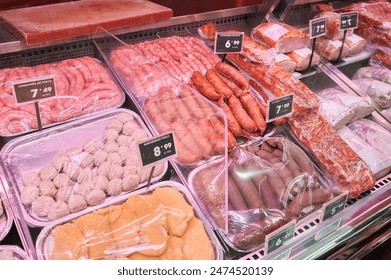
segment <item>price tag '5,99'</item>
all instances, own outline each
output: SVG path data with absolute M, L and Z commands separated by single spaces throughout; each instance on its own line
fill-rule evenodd
M 214 52 L 218 54 L 235 53 L 242 53 L 243 41 L 244 32 L 239 32 L 237 33 L 216 33 L 215 43 L 215 47 Z
M 18 104 L 33 102 L 36 102 L 40 100 L 45 99 L 51 98 L 56 96 L 56 92 L 54 78 L 53 76 L 49 76 L 39 79 L 18 81 L 13 84 L 13 90 L 17 105 Z
M 148 140 L 144 142 L 139 144 L 139 149 L 142 165 L 145 166 L 151 165 L 164 160 L 168 160 L 170 158 L 176 157 L 176 149 L 175 145 L 174 136 L 172 132 L 166 134 L 158 136 L 152 139 L 148 139 Z

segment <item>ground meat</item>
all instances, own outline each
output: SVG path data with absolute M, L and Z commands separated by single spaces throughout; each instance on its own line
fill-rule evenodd
M 68 202 L 68 201 L 70 197 L 73 193 L 74 189 L 71 187 L 63 187 L 58 189 L 55 197 L 56 201 L 59 201 Z
M 53 182 L 57 189 L 58 188 L 67 187 L 71 186 L 73 182 L 72 182 L 67 174 L 63 173 L 59 173 L 53 180 Z
M 132 153 L 132 149 L 128 148 L 130 147 L 124 146 L 119 146 L 118 153 L 123 160 L 124 162 L 126 159 L 126 158 L 130 157 Z
M 34 202 L 39 196 L 40 189 L 38 187 L 32 186 L 26 186 L 28 187 L 23 187 L 21 191 L 21 201 L 24 205 L 28 205 Z
M 25 187 L 30 186 L 38 187 L 41 182 L 41 180 L 39 174 L 35 172 L 30 172 L 23 176 L 22 182 Z
M 93 178 L 93 187 L 99 189 L 104 190 L 102 191 L 107 192 L 108 184 L 109 183 L 108 179 L 104 176 L 99 175 Z
M 49 220 L 53 220 L 58 219 L 67 215 L 70 214 L 70 211 L 68 207 L 67 203 L 66 203 L 62 201 L 58 201 L 53 204 L 52 205 L 48 212 L 48 216 L 47 214 Z
M 70 161 L 72 162 L 67 162 L 69 163 L 65 165 L 63 169 L 63 173 L 68 174 L 70 178 L 70 179 L 75 180 L 78 176 L 80 172 L 81 169 L 79 163 L 75 161 Z
M 123 169 L 121 165 L 117 164 L 112 164 L 109 171 L 107 178 L 110 180 L 117 178 L 121 179 L 122 178 L 124 173 L 123 174 Z
M 75 187 L 73 193 L 76 194 L 81 195 L 85 197 L 93 190 L 93 185 L 92 181 L 88 181 L 86 182 L 85 182 L 76 186 Z
M 128 191 L 133 190 L 138 187 L 138 186 L 140 182 L 140 177 L 136 174 L 129 174 L 124 177 L 122 181 L 122 190 L 124 191 Z
M 94 163 L 97 167 L 98 166 L 105 162 L 108 154 L 107 152 L 101 149 L 100 149 L 95 152 L 93 158 L 94 156 Z
M 137 123 L 133 122 L 127 122 L 129 123 L 125 123 L 123 127 L 122 132 L 124 135 L 131 136 L 133 132 L 137 129 L 139 129 L 139 125 Z
M 141 165 L 141 161 L 140 157 L 138 153 L 132 153 L 127 159 L 126 157 L 125 164 L 126 166 L 130 166 L 134 165 L 139 166 Z
M 81 168 L 91 168 L 93 166 L 94 162 L 94 157 L 90 154 L 86 152 L 82 152 L 77 156 L 77 160 L 76 160 L 79 164 Z
M 142 129 L 138 129 L 134 131 L 131 136 L 136 142 L 140 142 L 148 138 L 149 137 L 147 133 L 143 130 Z
M 39 196 L 32 204 L 32 209 L 35 214 L 40 217 L 45 217 L 47 216 L 49 211 L 52 207 L 55 202 L 53 198 L 48 196 Z
M 98 150 L 100 149 L 100 144 L 97 142 L 93 140 L 89 140 L 83 145 L 83 149 L 86 153 L 87 152 L 92 155 Z
M 85 198 L 88 204 L 92 206 L 95 205 L 97 205 L 101 203 L 105 200 L 106 196 L 104 192 L 105 191 L 103 191 L 99 189 L 93 189 Z
M 119 145 L 114 141 L 111 140 L 107 141 L 103 149 L 108 153 L 117 152 L 119 148 Z
M 57 192 L 57 190 L 53 182 L 51 181 L 44 181 L 40 184 L 39 189 L 39 194 L 42 196 L 49 196 L 53 198 L 54 198 Z
M 89 168 L 84 168 L 86 169 L 81 169 L 77 178 L 77 182 L 80 184 L 81 184 L 87 181 L 91 181 L 93 177 L 93 173 L 91 169 Z
M 53 180 L 58 173 L 57 169 L 53 166 L 50 164 L 46 166 L 42 168 L 41 167 L 39 174 L 42 181 L 51 180 Z
M 103 139 L 105 142 L 112 141 L 116 141 L 118 139 L 119 135 L 119 131 L 115 129 L 109 128 L 111 129 L 107 129 L 104 133 Z
M 124 172 L 124 176 L 126 176 L 132 174 L 136 174 L 138 175 L 141 171 L 141 167 L 138 165 L 125 165 L 123 168 Z
M 122 191 L 122 180 L 118 178 L 114 178 L 108 182 L 108 187 L 107 191 L 108 195 L 112 196 L 119 195 Z
M 69 209 L 71 213 L 80 212 L 78 211 L 84 210 L 88 206 L 84 196 L 75 194 L 69 197 L 68 204 Z
M 133 122 L 134 118 L 131 114 L 124 112 L 121 113 L 116 116 L 116 119 L 120 121 L 124 124 L 128 123 L 129 122 Z

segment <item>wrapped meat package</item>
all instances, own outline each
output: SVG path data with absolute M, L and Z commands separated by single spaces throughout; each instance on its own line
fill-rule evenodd
M 38 124 L 34 104 L 30 103 L 17 104 L 13 95 L 13 83 L 23 82 L 38 78 L 48 77 L 53 77 L 56 91 L 56 97 L 46 100 L 39 101 L 39 106 L 41 122 L 43 127 L 77 118 L 84 115 L 107 109 L 115 108 L 121 105 L 124 101 L 124 94 L 114 82 L 107 71 L 98 60 L 86 56 L 84 57 L 64 60 L 57 63 L 49 64 L 43 64 L 32 67 L 20 67 L 0 70 L 0 136 L 11 136 L 38 129 Z
M 59 222 L 44 228 L 38 237 L 36 245 L 38 258 L 52 260 L 100 259 L 123 260 L 205 260 L 222 259 L 221 250 L 206 219 L 199 210 L 190 195 L 181 184 L 173 182 L 162 182 L 144 190 L 135 192 L 108 205 L 104 205 L 99 209 L 83 213 L 77 217 Z
M 11 216 L 10 211 L 8 208 L 9 204 L 5 202 L 5 196 L 2 189 L 1 182 L 0 183 L 0 242 L 7 235 L 11 228 L 13 220 Z
M 388 53 L 382 50 L 376 50 L 372 56 L 370 62 L 371 60 L 371 64 L 379 64 L 384 66 L 391 70 L 391 54 Z
M 378 80 L 367 78 L 363 78 L 361 79 L 353 79 L 352 81 L 360 88 L 376 103 L 381 107 L 383 108 L 387 108 L 391 106 L 391 84 L 386 83 Z
M 372 188 L 375 183 L 375 179 L 372 173 L 366 164 L 362 160 L 346 143 L 323 117 L 316 113 L 309 113 L 296 117 L 289 117 L 289 129 L 292 133 L 302 144 L 318 161 L 326 175 L 330 177 L 330 183 L 336 193 L 348 192 L 348 197 L 357 197 L 363 192 Z
M 111 112 L 43 131 L 13 140 L 7 143 L 2 150 L 2 156 L 12 179 L 10 185 L 15 188 L 17 195 L 15 203 L 20 203 L 25 220 L 32 226 L 44 226 L 59 218 L 72 216 L 85 209 L 99 205 L 140 187 L 146 184 L 151 173 L 151 166 L 142 167 L 138 151 L 138 143 L 143 142 L 151 136 L 140 118 L 134 112 L 124 109 L 118 109 Z M 167 168 L 167 163 L 155 165 L 152 181 L 160 179 Z
M 339 134 L 342 138 L 352 149 L 367 165 L 371 171 L 374 175 L 376 179 L 378 179 L 388 174 L 391 169 L 391 160 L 383 155 L 382 153 L 378 151 L 370 145 L 368 144 L 356 134 L 349 128 L 345 126 L 338 131 Z
M 341 59 L 347 57 L 345 56 L 349 55 L 350 50 L 346 43 L 342 46 L 342 41 L 336 40 L 331 40 L 320 37 L 318 37 L 315 46 L 316 51 L 317 51 L 324 57 L 328 60 L 331 61 L 337 61 L 338 58 L 342 47 L 343 46 L 341 57 Z
M 11 245 L 0 245 L 0 260 L 28 260 L 29 258 L 27 253 L 17 246 Z
M 265 236 L 291 220 L 300 218 L 313 209 L 332 198 L 332 193 L 320 183 L 315 166 L 301 149 L 284 137 L 271 137 L 263 141 L 244 147 L 236 148 L 229 153 L 228 170 L 228 231 L 225 236 L 229 245 L 240 251 L 248 251 L 256 248 L 263 244 Z M 217 200 L 216 197 L 222 197 L 220 183 L 224 168 L 220 162 L 195 171 L 191 176 L 192 190 L 195 196 L 208 212 L 212 212 L 215 223 L 222 228 L 220 221 L 223 221 L 224 210 L 223 200 Z
M 293 27 L 287 24 L 279 22 L 269 22 L 267 23 L 263 23 L 259 25 L 252 30 L 252 35 L 255 40 L 258 40 L 270 47 L 275 48 L 278 52 L 287 53 L 291 52 L 297 49 L 305 47 L 309 45 L 309 36 L 300 30 Z
M 341 128 L 351 121 L 354 115 L 354 112 L 352 111 L 347 107 L 333 100 L 320 97 L 319 98 L 320 104 L 319 113 L 337 130 Z
M 326 18 L 326 37 L 333 40 L 339 40 L 343 39 L 343 37 L 344 31 L 340 30 L 340 16 L 338 13 L 330 11 L 325 11 L 315 16 L 315 18 Z M 353 30 L 351 29 L 347 31 L 347 36 L 349 36 L 353 34 Z
M 309 66 L 309 63 L 312 51 L 307 47 L 299 49 L 298 49 L 294 51 L 287 54 L 292 60 L 296 62 L 297 65 L 295 69 L 296 71 L 300 71 L 307 70 Z M 320 57 L 318 54 L 314 53 L 312 59 L 310 67 L 312 67 L 319 64 L 320 62 Z
M 355 34 L 353 34 L 351 35 L 346 37 L 345 42 L 345 43 L 349 48 L 350 52 L 349 52 L 348 56 L 353 56 L 362 52 L 366 46 L 367 43 L 366 40 L 359 36 Z

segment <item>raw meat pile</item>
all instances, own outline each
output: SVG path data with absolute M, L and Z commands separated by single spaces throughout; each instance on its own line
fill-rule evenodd
M 229 222 L 228 226 L 229 232 L 228 237 L 233 244 L 242 250 L 251 250 L 261 245 L 264 241 L 265 236 L 291 220 L 301 217 L 310 209 L 322 204 L 332 198 L 332 193 L 320 187 L 317 181 L 315 167 L 302 150 L 284 137 L 271 137 L 261 143 L 253 144 L 246 149 L 237 148 L 230 152 L 228 167 L 228 198 Z M 197 196 L 212 215 L 218 225 L 223 226 L 225 214 L 225 193 L 222 175 L 222 167 L 220 163 L 203 169 L 195 175 L 194 190 Z
M 106 198 L 136 189 L 140 183 L 147 180 L 151 171 L 150 167 L 141 167 L 137 150 L 137 143 L 142 141 L 149 137 L 147 132 L 134 120 L 131 114 L 123 112 L 119 114 L 108 124 L 102 139 L 88 140 L 82 148 L 73 148 L 63 153 L 59 153 L 54 156 L 50 164 L 43 167 L 37 172 L 31 172 L 24 175 L 22 179 L 23 185 L 21 189 L 21 202 L 27 207 L 31 207 L 34 216 L 47 220 L 54 220 L 72 213 L 78 212 L 90 206 L 101 204 Z M 156 176 L 163 172 L 163 165 L 159 163 L 156 167 L 153 175 Z
M 89 57 L 83 57 L 65 60 L 52 64 L 44 64 L 33 67 L 22 67 L 0 70 L 0 136 L 9 136 L 39 128 L 38 127 L 34 104 L 26 104 L 16 105 L 11 83 L 43 76 L 53 75 L 55 80 L 56 98 L 40 101 L 39 105 L 42 124 L 44 126 L 55 123 L 63 122 L 86 114 L 109 108 L 113 108 L 119 106 L 123 100 L 123 96 L 116 84 L 112 81 L 107 72 L 99 61 Z
M 63 260 L 68 259 L 112 259 L 135 260 L 150 260 L 154 259 L 169 260 L 211 260 L 215 258 L 214 249 L 201 221 L 194 215 L 193 207 L 187 203 L 182 194 L 175 189 L 168 186 L 157 188 L 150 194 L 132 196 L 124 203 L 112 206 L 87 214 L 67 223 L 55 227 L 51 232 L 48 238 L 49 247 L 45 255 L 47 259 Z
M 391 55 L 381 50 L 376 50 L 378 51 L 375 51 L 370 60 L 376 64 L 379 64 L 384 66 L 391 70 Z

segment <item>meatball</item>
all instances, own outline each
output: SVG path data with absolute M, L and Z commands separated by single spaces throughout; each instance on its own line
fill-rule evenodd
M 134 131 L 140 128 L 138 124 L 134 122 L 128 122 L 124 124 L 122 131 L 123 134 L 127 136 L 131 136 Z
M 49 214 L 48 213 L 52 207 L 55 202 L 53 198 L 48 196 L 39 196 L 32 204 L 32 209 L 35 214 L 39 217 L 45 217 Z
M 69 156 L 63 153 L 59 153 L 55 155 L 52 160 L 51 163 L 57 170 L 58 172 L 62 172 L 62 171 L 64 167 L 70 160 Z
M 80 212 L 78 211 L 84 210 L 88 206 L 84 196 L 75 194 L 69 197 L 68 204 L 69 209 L 71 213 Z
M 103 135 L 104 138 L 103 138 L 105 142 L 112 141 L 116 141 L 118 139 L 119 135 L 119 131 L 115 129 L 111 128 L 107 129 L 104 133 L 104 137 Z
M 132 153 L 130 156 L 125 159 L 125 165 L 127 166 L 131 166 L 135 165 L 137 166 L 141 166 L 141 159 L 138 153 Z
M 153 176 L 157 176 L 163 172 L 164 170 L 164 164 L 162 163 L 155 165 L 155 169 L 153 173 Z
M 108 179 L 104 176 L 99 175 L 93 178 L 93 187 L 99 189 L 104 190 L 102 191 L 107 192 L 108 184 L 109 183 Z
M 84 197 L 88 195 L 93 189 L 93 185 L 92 181 L 88 181 L 76 186 L 75 187 L 73 193 L 76 194 L 84 196 Z
M 56 201 L 59 201 L 68 202 L 69 199 L 72 194 L 73 194 L 74 190 L 72 187 L 63 187 L 58 189 L 56 194 L 55 197 Z
M 94 163 L 97 167 L 98 166 L 105 162 L 108 154 L 105 150 L 100 149 L 96 151 L 93 156 L 94 158 Z
M 122 191 L 122 180 L 118 178 L 113 178 L 113 179 L 109 181 L 108 185 L 107 192 L 109 196 L 114 196 L 119 195 Z
M 41 180 L 39 174 L 35 172 L 30 172 L 23 176 L 22 180 L 23 184 L 25 187 L 30 186 L 38 187 L 41 182 Z
M 75 161 L 71 161 L 66 164 L 63 169 L 63 173 L 68 174 L 70 178 L 70 179 L 75 180 L 78 176 L 80 172 L 81 169 L 79 164 Z
M 107 162 L 102 163 L 100 166 L 99 166 L 97 170 L 97 174 L 103 176 L 108 177 L 109 171 L 110 173 L 111 164 Z
M 140 177 L 136 174 L 129 174 L 124 177 L 122 181 L 122 190 L 124 191 L 128 191 L 133 190 L 138 187 L 138 186 L 140 182 Z
M 111 140 L 107 141 L 103 148 L 107 153 L 117 152 L 119 148 L 119 145 L 114 141 Z
M 42 196 L 49 196 L 54 198 L 56 194 L 57 190 L 53 182 L 51 181 L 44 181 L 40 184 L 39 189 L 39 194 Z
M 80 184 L 81 184 L 87 181 L 91 181 L 93 177 L 93 173 L 91 169 L 89 168 L 83 168 L 85 169 L 81 169 L 77 178 L 77 182 Z
M 142 167 L 141 170 L 140 175 L 139 173 L 140 177 L 140 181 L 142 182 L 147 181 L 150 175 L 152 168 L 153 167 Z
M 98 150 L 100 149 L 100 144 L 97 142 L 93 140 L 89 140 L 83 145 L 83 149 L 86 153 L 87 152 L 92 155 Z
M 107 162 L 111 164 L 117 164 L 122 165 L 123 161 L 123 160 L 119 154 L 117 153 L 109 153 L 107 158 Z
M 123 123 L 120 121 L 116 119 L 114 120 L 107 125 L 106 129 L 114 129 L 120 133 L 123 127 Z
M 32 186 L 28 186 L 21 189 L 21 200 L 22 204 L 27 205 L 28 205 L 34 202 L 39 196 L 40 190 L 38 187 Z
M 82 152 L 76 157 L 75 161 L 79 164 L 81 168 L 87 168 L 87 167 L 91 168 L 93 166 L 94 162 L 94 157 L 90 154 L 86 152 Z
M 128 122 L 133 122 L 134 118 L 132 114 L 124 112 L 119 113 L 116 117 L 116 119 L 120 121 L 124 124 L 126 124 Z
M 138 165 L 125 165 L 123 168 L 124 172 L 124 176 L 126 176 L 132 174 L 139 174 L 141 171 L 141 167 Z
M 83 151 L 79 148 L 72 148 L 66 151 L 66 155 L 71 158 L 74 158 L 72 157 L 76 156 L 82 152 Z
M 53 203 L 51 208 L 49 210 L 47 215 L 49 220 L 53 220 L 58 219 L 67 215 L 70 214 L 70 211 L 68 207 L 67 203 L 66 203 L 62 201 L 58 201 L 54 203 Z
M 128 146 L 128 147 L 132 145 L 134 143 L 134 139 L 130 136 L 122 135 L 120 135 L 117 140 L 118 145 L 123 146 Z
M 56 187 L 57 188 L 68 187 L 72 185 L 72 181 L 70 179 L 69 175 L 68 175 L 64 173 L 59 173 L 53 180 L 53 182 Z
M 92 205 L 97 205 L 103 202 L 105 202 L 104 201 L 106 197 L 105 192 L 99 189 L 93 189 L 85 198 L 88 204 L 89 205 L 94 206 Z
M 124 162 L 126 159 L 126 158 L 130 157 L 132 153 L 132 149 L 126 146 L 119 146 L 118 151 L 118 153 L 123 160 Z
M 140 142 L 148 138 L 149 137 L 147 133 L 143 130 L 142 129 L 138 129 L 134 131 L 131 136 L 136 142 Z
M 110 180 L 117 178 L 121 179 L 122 178 L 124 173 L 123 174 L 123 169 L 121 165 L 117 164 L 112 164 L 109 171 L 107 178 Z
M 54 178 L 58 173 L 57 169 L 53 166 L 50 164 L 46 166 L 42 168 L 41 167 L 39 174 L 42 181 L 51 180 L 55 179 Z

